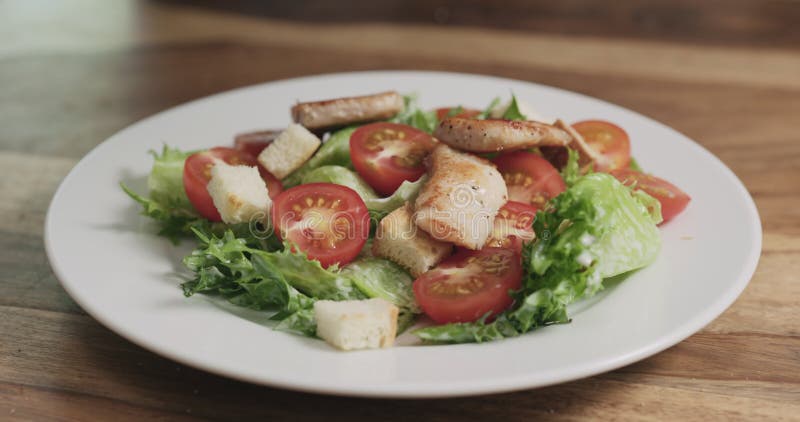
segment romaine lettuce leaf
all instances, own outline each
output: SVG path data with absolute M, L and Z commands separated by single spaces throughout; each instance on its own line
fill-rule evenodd
M 414 182 L 404 181 L 392 195 L 388 197 L 365 200 L 368 209 L 371 217 L 374 221 L 378 221 L 391 212 L 409 202 L 414 200 L 418 194 L 421 188 L 428 179 L 427 175 L 424 175 Z
M 350 156 L 350 136 L 359 126 L 353 126 L 341 129 L 334 133 L 326 140 L 315 154 L 299 168 L 282 180 L 282 183 L 285 188 L 289 188 L 301 184 L 305 175 L 313 170 L 323 166 L 334 165 L 352 168 L 352 162 Z
M 329 165 L 316 168 L 305 175 L 302 180 L 302 184 L 320 182 L 337 184 L 346 186 L 352 189 L 358 193 L 362 200 L 366 201 L 379 198 L 375 192 L 357 173 L 345 167 L 333 165 Z
M 415 182 L 404 181 L 392 195 L 383 198 L 379 197 L 374 191 L 358 174 L 351 170 L 340 166 L 324 166 L 313 170 L 305 175 L 301 183 L 323 182 L 344 185 L 356 191 L 365 203 L 373 221 L 378 221 L 387 214 L 402 206 L 407 202 L 414 200 L 420 189 L 428 177 L 424 175 Z
M 394 304 L 400 308 L 416 313 L 421 312 L 414 298 L 412 287 L 413 278 L 405 270 L 396 264 L 385 259 L 373 257 L 367 257 L 358 259 L 343 267 L 341 273 L 352 281 L 358 289 L 371 298 L 382 298 Z
M 593 295 L 602 288 L 603 279 L 638 269 L 650 264 L 656 259 L 660 246 L 660 235 L 656 225 L 660 220 L 660 212 L 648 212 L 648 204 L 652 198 L 637 194 L 606 173 L 593 173 L 582 177 L 572 186 L 552 201 L 550 212 L 539 211 L 534 222 L 536 241 L 526 244 L 523 250 L 523 262 L 525 273 L 522 290 L 514 293 L 517 304 L 515 308 L 500 315 L 492 322 L 459 323 L 424 328 L 415 332 L 422 339 L 438 342 L 479 342 L 519 335 L 537 327 L 568 321 L 566 306 L 579 299 Z
M 195 212 L 184 189 L 183 180 L 184 163 L 187 158 L 196 151 L 186 152 L 164 145 L 161 154 L 157 154 L 154 150 L 149 152 L 153 155 L 154 161 L 153 166 L 147 180 L 147 184 L 150 198 L 154 201 L 173 209 L 189 212 Z

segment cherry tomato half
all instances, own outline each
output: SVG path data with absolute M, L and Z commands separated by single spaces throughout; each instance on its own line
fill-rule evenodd
M 432 136 L 410 126 L 384 122 L 370 124 L 360 127 L 351 135 L 350 142 L 351 157 L 355 169 L 363 179 L 379 193 L 385 196 L 391 195 L 400 185 L 404 180 L 415 181 L 425 173 L 424 159 L 432 150 L 437 143 Z
M 353 260 L 360 252 L 368 238 L 370 226 L 369 213 L 361 197 L 353 190 L 345 186 L 328 183 L 309 183 L 290 188 L 282 193 L 275 199 L 271 213 L 272 222 L 275 232 L 280 238 L 288 241 L 310 258 L 318 260 L 324 268 L 337 263 L 343 265 Z
M 538 208 L 543 208 L 548 201 L 565 190 L 566 186 L 559 172 L 546 160 L 537 154 L 525 151 L 515 151 L 498 156 L 492 160 L 503 177 L 508 188 L 509 200 L 532 205 Z
M 415 280 L 413 286 L 415 297 L 423 311 L 432 319 L 438 323 L 463 322 L 475 321 L 488 313 L 494 316 L 506 309 L 512 304 L 513 300 L 508 291 L 521 288 L 522 267 L 519 254 L 509 249 L 489 247 L 477 251 L 461 250 Z
M 254 157 L 258 157 L 263 150 L 267 146 L 282 132 L 279 130 L 264 130 L 236 135 L 235 140 L 235 149 L 248 153 Z
M 469 118 L 473 118 L 482 112 L 480 110 L 465 108 L 461 108 L 460 112 L 451 116 L 449 115 L 451 111 L 459 107 L 444 107 L 436 109 L 437 119 L 440 121 L 447 117 Z
M 532 224 L 538 211 L 537 207 L 519 202 L 512 201 L 508 201 L 499 211 L 495 218 L 491 236 L 484 247 L 501 247 L 511 249 L 520 253 L 524 242 L 529 242 L 535 238 L 535 233 L 533 229 Z
M 575 123 L 572 126 L 584 139 L 592 149 L 607 158 L 601 162 L 595 164 L 594 171 L 609 172 L 613 170 L 627 167 L 630 161 L 630 142 L 628 134 L 618 126 L 606 121 L 596 120 L 588 120 Z
M 691 199 L 688 194 L 669 182 L 658 177 L 636 171 L 629 169 L 619 169 L 611 172 L 611 174 L 624 184 L 641 190 L 654 197 L 660 202 L 662 215 L 663 219 L 662 223 L 666 222 L 682 212 L 686 207 Z
M 261 176 L 267 186 L 270 197 L 274 199 L 283 189 L 281 183 L 257 162 L 253 156 L 244 152 L 225 147 L 216 147 L 208 150 L 196 153 L 188 157 L 184 165 L 183 180 L 184 188 L 191 203 L 201 216 L 211 221 L 221 221 L 221 216 L 214 205 L 211 197 L 207 190 L 207 186 L 211 176 L 210 172 L 217 158 L 231 165 L 245 165 L 258 167 Z

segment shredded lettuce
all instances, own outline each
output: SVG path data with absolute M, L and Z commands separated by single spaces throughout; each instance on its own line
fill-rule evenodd
M 660 246 L 660 235 L 656 225 L 661 219 L 659 210 L 647 210 L 652 198 L 632 191 L 607 174 L 593 173 L 580 178 L 565 192 L 553 199 L 550 212 L 539 211 L 534 222 L 536 241 L 524 245 L 523 262 L 526 274 L 522 289 L 514 294 L 516 307 L 500 315 L 492 322 L 482 320 L 472 323 L 458 323 L 424 328 L 414 332 L 422 339 L 435 342 L 482 342 L 520 335 L 537 327 L 569 321 L 566 310 L 567 305 L 579 299 L 591 296 L 603 287 L 603 279 L 632 271 L 650 264 L 656 259 Z
M 352 168 L 352 162 L 350 156 L 350 136 L 359 126 L 352 126 L 335 131 L 322 145 L 314 155 L 299 168 L 282 180 L 282 184 L 286 189 L 304 183 L 303 178 L 310 172 L 320 167 L 330 165 L 335 165 L 348 168 Z

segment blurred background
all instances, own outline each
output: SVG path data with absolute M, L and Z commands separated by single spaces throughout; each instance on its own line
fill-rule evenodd
M 438 69 L 506 76 L 567 88 L 630 106 L 663 121 L 682 111 L 695 116 L 716 99 L 670 104 L 669 98 L 656 98 L 652 93 L 684 91 L 672 82 L 742 82 L 759 87 L 798 87 L 800 80 L 797 54 L 800 43 L 800 5 L 796 0 L 614 1 L 569 0 L 565 1 L 398 1 L 318 0 L 282 2 L 242 1 L 0 0 L 0 83 L 0 125 L 5 133 L 3 142 L 33 153 L 67 148 L 77 157 L 125 125 L 178 103 L 231 88 L 292 76 L 362 69 Z M 69 142 L 40 142 L 69 133 Z M 693 119 L 687 116 L 680 129 L 691 132 Z M 724 90 L 712 90 L 706 96 L 726 96 Z M 69 131 L 53 130 L 59 124 L 70 124 Z M 45 118 L 51 125 L 38 125 Z

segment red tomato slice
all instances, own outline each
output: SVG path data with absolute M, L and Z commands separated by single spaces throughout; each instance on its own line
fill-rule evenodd
M 449 116 L 448 115 L 453 109 L 458 107 L 445 107 L 436 109 L 437 119 L 440 121 L 447 117 L 471 118 L 475 117 L 482 112 L 476 109 L 462 108 L 460 113 Z
M 188 157 L 184 165 L 183 180 L 184 188 L 191 203 L 201 216 L 211 221 L 221 221 L 221 216 L 214 205 L 211 197 L 207 190 L 207 185 L 211 177 L 210 172 L 216 158 L 232 165 L 258 166 L 261 177 L 267 185 L 270 197 L 274 199 L 283 189 L 281 183 L 258 163 L 252 155 L 226 147 L 216 147 L 202 152 L 196 153 Z
M 280 238 L 290 242 L 301 251 L 307 254 L 309 259 L 317 259 L 325 268 L 337 263 L 343 265 L 353 260 L 360 252 L 368 238 L 370 226 L 369 214 L 365 204 L 358 194 L 350 188 L 340 185 L 328 183 L 310 183 L 291 188 L 283 192 L 274 201 L 271 216 L 275 232 Z
M 682 212 L 686 207 L 691 199 L 688 194 L 669 182 L 658 177 L 636 171 L 629 169 L 619 169 L 611 172 L 611 174 L 624 184 L 643 191 L 657 199 L 661 205 L 661 211 L 663 219 L 662 223 L 666 222 Z
M 517 151 L 503 154 L 492 160 L 502 175 L 508 188 L 509 200 L 532 205 L 538 208 L 543 208 L 548 201 L 565 190 L 566 186 L 559 172 L 546 160 L 537 154 L 525 151 Z
M 235 140 L 235 149 L 245 152 L 256 158 L 281 132 L 280 130 L 264 130 L 236 135 Z
M 437 323 L 464 322 L 475 321 L 488 313 L 493 317 L 509 307 L 514 302 L 508 291 L 520 289 L 522 274 L 520 255 L 510 249 L 490 247 L 477 251 L 461 250 L 415 280 L 413 287 L 416 299 L 423 311 Z
M 532 225 L 538 210 L 535 206 L 513 201 L 508 201 L 499 211 L 494 221 L 493 230 L 490 238 L 487 242 L 484 247 L 497 247 L 508 248 L 521 253 L 522 247 L 524 242 L 529 242 L 535 238 L 535 234 Z
M 572 126 L 584 139 L 588 145 L 598 153 L 606 157 L 606 162 L 599 163 L 595 163 L 595 171 L 609 172 L 613 170 L 627 167 L 630 161 L 630 142 L 628 134 L 620 127 L 609 122 L 598 120 L 588 120 L 575 123 Z
M 385 196 L 391 195 L 400 185 L 404 180 L 415 181 L 426 172 L 423 160 L 435 146 L 436 142 L 432 136 L 410 126 L 391 123 L 374 123 L 360 127 L 351 135 L 350 142 L 351 157 L 355 169 L 363 179 L 379 193 Z

